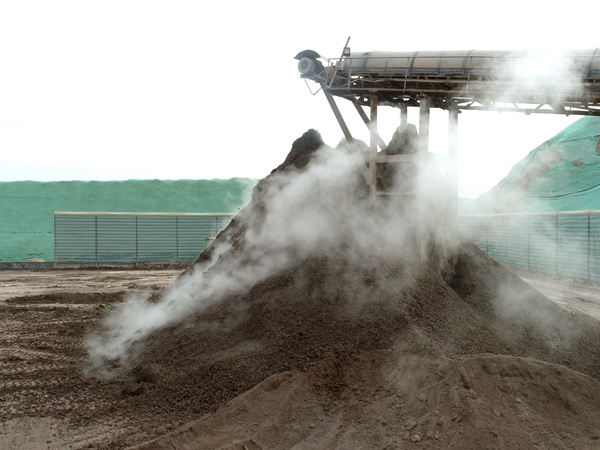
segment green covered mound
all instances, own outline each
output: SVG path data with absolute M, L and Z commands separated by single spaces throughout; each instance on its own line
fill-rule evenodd
M 53 260 L 53 216 L 55 211 L 100 212 L 155 212 L 178 213 L 220 213 L 235 212 L 245 204 L 252 188 L 258 180 L 242 178 L 233 178 L 225 180 L 218 179 L 208 180 L 151 180 L 38 182 L 32 181 L 0 182 L 0 203 L 3 211 L 0 217 L 0 261 L 24 261 L 30 259 Z
M 477 201 L 477 212 L 532 211 L 571 211 L 600 209 L 600 117 L 586 116 L 566 128 L 530 152 L 528 156 L 514 165 L 508 175 L 494 188 L 481 196 Z

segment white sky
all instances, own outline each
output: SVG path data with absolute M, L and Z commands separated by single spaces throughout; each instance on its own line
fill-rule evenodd
M 290 2 L 230 0 L 226 2 L 127 0 L 4 0 L 0 4 L 0 181 L 31 180 L 205 179 L 240 177 L 262 178 L 283 161 L 295 140 L 311 127 L 319 130 L 328 145 L 336 145 L 343 136 L 322 92 L 313 97 L 297 70 L 296 53 L 311 48 L 326 57 L 338 57 L 348 36 L 353 51 L 387 50 L 391 51 L 420 50 L 598 48 L 596 22 L 585 18 L 597 9 L 597 0 L 561 2 L 507 0 L 500 2 L 462 1 L 391 2 L 317 1 L 310 0 Z M 493 187 L 526 153 L 581 117 L 466 112 L 459 115 L 459 195 L 474 197 Z M 434 110 L 431 126 L 431 148 L 446 146 L 447 112 Z M 389 140 L 396 124 L 387 129 L 379 128 L 384 140 Z M 418 111 L 409 108 L 409 122 L 417 124 Z M 350 105 L 338 98 L 339 107 Z

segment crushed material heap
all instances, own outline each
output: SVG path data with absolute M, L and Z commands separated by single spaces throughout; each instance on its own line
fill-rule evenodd
M 562 309 L 500 265 L 490 260 L 470 242 L 459 243 L 454 271 L 443 276 L 436 267 L 418 261 L 410 253 L 384 256 L 364 250 L 356 254 L 351 241 L 342 246 L 298 259 L 254 285 L 249 292 L 234 295 L 153 334 L 128 382 L 137 388 L 127 404 L 142 422 L 164 417 L 181 421 L 181 428 L 134 448 L 246 449 L 355 448 L 392 449 L 411 448 L 420 443 L 431 449 L 530 448 L 598 448 L 600 444 L 600 328 L 597 321 Z M 208 269 L 204 268 L 214 255 L 208 250 L 180 278 L 179 282 L 198 270 L 212 270 L 249 251 L 248 228 L 260 222 L 268 206 L 263 199 L 271 176 L 304 169 L 324 145 L 318 133 L 311 129 L 295 142 L 285 162 L 256 186 L 252 201 L 216 239 L 231 245 Z

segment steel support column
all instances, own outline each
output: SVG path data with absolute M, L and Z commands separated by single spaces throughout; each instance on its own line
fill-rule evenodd
M 369 123 L 370 137 L 369 168 L 370 174 L 370 195 L 376 195 L 377 185 L 376 175 L 377 171 L 376 162 L 379 137 L 377 129 L 377 114 L 378 100 L 376 94 L 372 94 L 370 100 L 370 119 Z
M 449 128 L 448 145 L 449 165 L 446 177 L 450 185 L 449 201 L 451 202 L 449 206 L 450 217 L 449 218 L 450 222 L 452 237 L 454 239 L 457 227 L 458 203 L 458 116 L 459 112 L 458 108 L 451 108 L 449 111 Z
M 428 257 L 427 252 L 427 246 L 429 239 L 429 227 L 427 222 L 430 218 L 428 200 L 427 196 L 426 175 L 427 154 L 429 150 L 429 133 L 430 117 L 431 99 L 428 97 L 422 97 L 420 101 L 418 147 L 418 165 L 416 203 L 415 208 L 417 212 L 416 229 L 416 241 L 421 258 L 425 261 Z
M 402 103 L 400 106 L 400 126 L 404 126 L 407 125 L 408 121 L 408 117 L 407 108 L 406 104 Z

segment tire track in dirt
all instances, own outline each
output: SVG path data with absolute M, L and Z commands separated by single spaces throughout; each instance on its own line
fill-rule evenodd
M 96 270 L 74 271 L 55 270 L 39 272 L 21 271 L 16 274 L 5 271 L 0 272 L 3 289 L 0 295 L 0 449 L 23 449 L 32 450 L 89 448 L 118 439 L 123 435 L 134 435 L 140 431 L 123 412 L 123 404 L 129 400 L 121 394 L 122 381 L 102 382 L 85 377 L 83 338 L 86 330 L 105 314 L 108 308 L 122 301 L 124 295 L 137 291 L 154 291 L 168 284 L 181 270 L 105 271 Z

